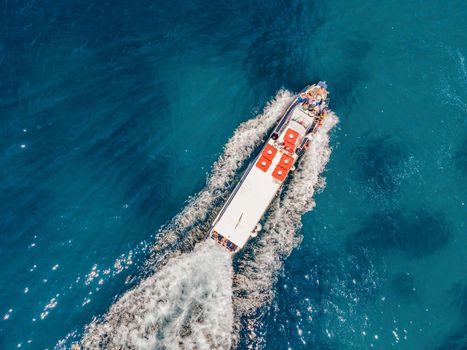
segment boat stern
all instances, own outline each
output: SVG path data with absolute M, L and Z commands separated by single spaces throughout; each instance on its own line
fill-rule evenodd
M 214 230 L 212 230 L 210 235 L 213 240 L 224 247 L 229 251 L 233 253 L 234 253 L 238 250 L 238 246 L 225 237 Z

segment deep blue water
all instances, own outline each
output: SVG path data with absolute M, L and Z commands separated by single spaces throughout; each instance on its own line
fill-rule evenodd
M 467 172 L 467 8 L 463 1 L 260 1 L 184 2 L 62 1 L 0 1 L 0 293 L 0 348 L 51 349 L 72 331 L 78 339 L 85 325 L 108 310 L 117 297 L 133 286 L 131 277 L 140 274 L 155 232 L 184 207 L 187 198 L 203 188 L 212 165 L 239 124 L 257 114 L 281 87 L 294 92 L 319 79 L 327 80 L 331 94 L 331 107 L 341 119 L 330 140 L 333 151 L 325 172 L 326 189 L 315 197 L 317 207 L 303 217 L 302 242 L 286 261 L 274 289 L 276 295 L 262 317 L 258 332 L 260 349 L 326 349 L 465 349 L 467 345 L 467 240 L 466 232 Z

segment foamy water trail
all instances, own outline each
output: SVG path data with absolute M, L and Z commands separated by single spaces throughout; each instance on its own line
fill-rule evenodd
M 220 349 L 230 349 L 233 318 L 231 285 L 232 281 L 232 269 L 230 254 L 209 240 L 196 246 L 192 252 L 171 259 L 156 273 L 142 282 L 138 287 L 127 293 L 114 304 L 101 322 L 93 321 L 87 328 L 81 344 L 84 349 Z
M 157 242 L 153 248 L 153 255 L 147 262 L 146 267 L 151 269 L 157 266 L 157 262 L 168 253 L 174 254 L 177 246 L 181 244 L 183 250 L 189 249 L 205 237 L 209 215 L 213 215 L 213 207 L 227 195 L 240 168 L 251 155 L 253 150 L 260 145 L 268 131 L 286 110 L 293 98 L 293 94 L 285 90 L 280 90 L 272 101 L 268 103 L 262 114 L 241 124 L 224 147 L 223 152 L 214 165 L 205 188 L 200 192 L 188 200 L 183 210 L 173 218 L 170 224 L 159 231 L 156 237 Z
M 260 145 L 268 131 L 285 111 L 294 97 L 290 92 L 282 90 L 276 96 L 265 108 L 262 114 L 240 125 L 225 146 L 222 154 L 215 164 L 207 182 L 206 188 L 188 201 L 184 209 L 165 227 L 157 233 L 157 242 L 153 248 L 153 256 L 145 263 L 146 269 L 154 272 L 143 280 L 134 288 L 123 295 L 108 311 L 103 317 L 96 319 L 87 326 L 79 346 L 85 349 L 170 349 L 174 348 L 189 349 L 228 349 L 231 345 L 231 338 L 233 321 L 232 298 L 232 272 L 230 255 L 210 241 L 197 244 L 205 238 L 210 223 L 208 219 L 216 207 L 227 196 L 240 168 L 251 155 L 254 149 Z
M 284 259 L 289 256 L 295 246 L 300 242 L 301 238 L 298 233 L 301 227 L 301 218 L 304 213 L 313 209 L 315 205 L 313 195 L 317 189 L 324 188 L 325 180 L 320 175 L 328 161 L 331 153 L 329 142 L 329 132 L 337 124 L 338 118 L 331 112 L 324 122 L 321 128 L 312 139 L 309 149 L 302 158 L 285 192 L 274 201 L 264 225 L 264 229 L 258 240 L 250 248 L 240 260 L 238 270 L 235 274 L 233 285 L 234 291 L 235 329 L 235 339 L 238 340 L 238 333 L 242 325 L 242 318 L 251 318 L 258 308 L 270 301 L 273 294 L 273 285 L 276 280 L 277 272 L 282 266 Z M 254 331 L 249 335 L 254 339 Z
M 320 175 L 330 157 L 329 132 L 337 122 L 337 117 L 331 113 L 311 142 L 309 149 L 301 160 L 289 184 L 282 195 L 275 200 L 268 214 L 262 234 L 240 259 L 237 273 L 233 274 L 230 255 L 221 248 L 208 241 L 197 244 L 206 237 L 212 215 L 229 193 L 240 168 L 251 155 L 253 150 L 260 145 L 266 133 L 283 113 L 293 98 L 292 94 L 281 90 L 260 116 L 241 124 L 224 148 L 223 153 L 214 165 L 205 189 L 189 200 L 183 210 L 165 227 L 158 232 L 153 255 L 146 264 L 153 273 L 120 298 L 103 317 L 96 319 L 87 326 L 80 344 L 83 349 L 217 349 L 227 349 L 236 345 L 242 320 L 252 316 L 258 308 L 271 300 L 274 281 L 284 259 L 300 241 L 301 216 L 314 207 L 313 195 L 316 189 L 324 186 L 324 180 Z

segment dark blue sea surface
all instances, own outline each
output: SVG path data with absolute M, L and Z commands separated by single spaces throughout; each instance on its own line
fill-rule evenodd
M 315 194 L 316 208 L 303 216 L 302 241 L 276 272 L 272 300 L 259 309 L 253 343 L 243 331 L 238 348 L 283 349 L 465 349 L 467 345 L 467 55 L 467 7 L 464 1 L 225 1 L 14 1 L 2 0 L 0 10 L 0 348 L 49 349 L 67 347 L 82 336 L 85 326 L 105 313 L 117 299 L 149 273 L 146 262 L 157 231 L 185 207 L 187 198 L 203 189 L 212 166 L 239 124 L 257 115 L 281 88 L 296 92 L 313 81 L 326 80 L 331 94 L 331 107 L 341 120 L 331 135 L 332 154 L 323 175 L 327 182 L 323 192 Z

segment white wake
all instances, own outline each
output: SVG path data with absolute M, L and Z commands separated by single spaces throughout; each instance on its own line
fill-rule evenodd
M 314 207 L 313 194 L 316 189 L 324 186 L 324 179 L 319 176 L 330 157 L 329 132 L 337 122 L 337 117 L 331 113 L 311 142 L 309 149 L 301 160 L 289 184 L 280 197 L 276 198 L 268 214 L 262 233 L 238 261 L 238 271 L 233 273 L 230 255 L 210 241 L 204 241 L 212 217 L 229 193 L 241 168 L 291 102 L 293 95 L 287 91 L 280 91 L 266 107 L 262 114 L 240 125 L 225 146 L 222 154 L 214 165 L 205 188 L 201 192 L 189 199 L 184 208 L 170 223 L 158 232 L 152 255 L 145 265 L 148 277 L 114 303 L 105 315 L 91 322 L 86 328 L 79 347 L 87 349 L 227 349 L 237 344 L 242 321 L 251 317 L 258 308 L 271 300 L 274 282 L 284 259 L 300 241 L 301 216 Z
M 233 181 L 239 170 L 252 153 L 263 141 L 268 130 L 270 130 L 287 108 L 293 99 L 293 94 L 285 90 L 280 90 L 272 101 L 268 103 L 262 114 L 241 124 L 226 144 L 221 155 L 214 165 L 205 188 L 196 195 L 190 198 L 182 211 L 175 216 L 167 227 L 163 227 L 158 233 L 156 237 L 157 244 L 153 247 L 153 257 L 148 260 L 146 267 L 150 269 L 158 266 L 158 262 L 168 253 L 172 254 L 180 248 L 184 250 L 189 249 L 197 242 L 201 241 L 205 237 L 209 216 L 213 214 L 212 208 L 222 203 L 222 201 L 229 194 Z
M 232 271 L 230 254 L 209 240 L 196 246 L 192 252 L 173 258 L 157 272 L 145 280 L 136 288 L 123 295 L 110 309 L 101 322 L 92 322 L 87 328 L 81 344 L 84 349 L 169 349 L 173 348 L 184 349 L 228 349 L 231 345 L 231 333 L 233 320 L 231 282 L 232 284 Z
M 294 247 L 301 241 L 301 237 L 298 233 L 301 227 L 301 218 L 304 213 L 313 209 L 315 205 L 313 197 L 315 190 L 325 188 L 325 179 L 320 175 L 329 160 L 331 152 L 329 141 L 329 132 L 337 124 L 338 118 L 331 112 L 326 118 L 322 126 L 315 135 L 312 140 L 309 148 L 302 158 L 288 186 L 282 195 L 274 201 L 267 217 L 262 234 L 246 253 L 239 262 L 238 270 L 234 277 L 234 308 L 236 316 L 235 333 L 234 339 L 238 340 L 238 333 L 241 327 L 246 325 L 242 317 L 249 321 L 247 326 L 251 329 L 250 338 L 255 339 L 253 314 L 273 297 L 273 285 L 276 281 L 277 273 L 286 257 L 290 255 Z
M 262 114 L 241 124 L 226 144 L 222 154 L 214 165 L 206 186 L 201 192 L 189 199 L 182 211 L 174 217 L 172 221 L 158 232 L 152 255 L 146 263 L 146 268 L 154 272 L 133 289 L 124 294 L 108 311 L 104 316 L 91 322 L 86 328 L 80 343 L 74 345 L 86 349 L 208 349 L 215 348 L 226 349 L 230 347 L 233 322 L 232 295 L 232 272 L 230 256 L 224 250 L 208 241 L 195 245 L 204 240 L 209 222 L 209 216 L 228 194 L 240 169 L 251 155 L 254 149 L 262 143 L 267 132 L 284 112 L 293 99 L 291 92 L 281 90 L 266 107 Z

